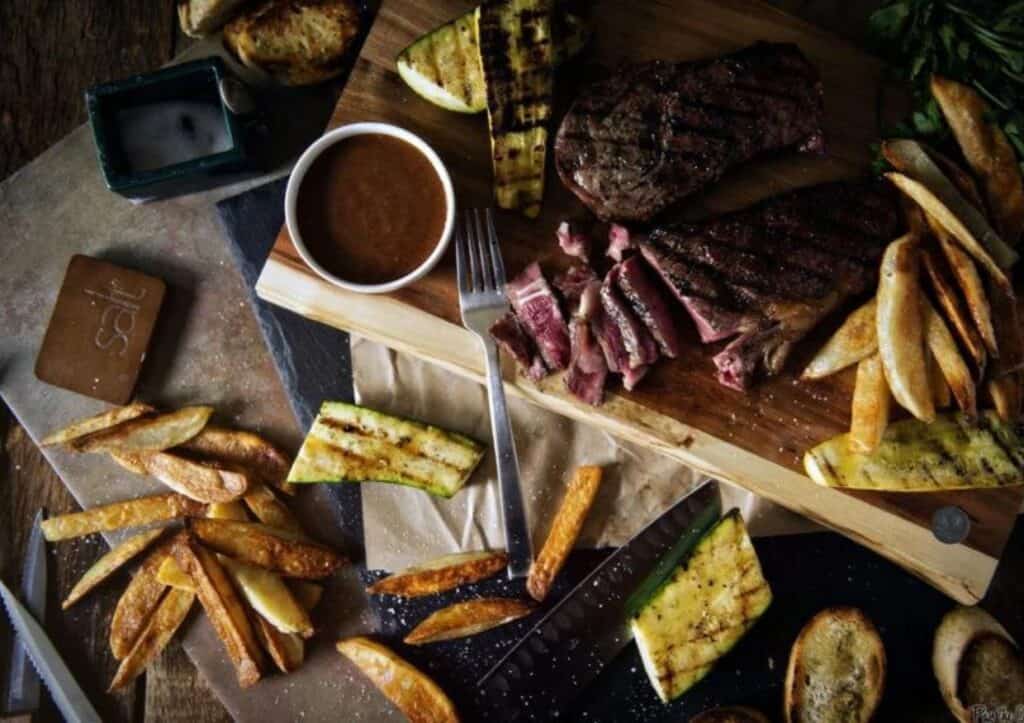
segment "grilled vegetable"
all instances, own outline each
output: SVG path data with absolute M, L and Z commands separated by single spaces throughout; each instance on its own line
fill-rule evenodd
M 434 612 L 421 622 L 405 637 L 404 642 L 413 645 L 417 645 L 471 636 L 514 621 L 526 616 L 535 610 L 535 604 L 526 601 L 504 598 L 480 598 L 453 604 Z
M 960 408 L 968 417 L 973 418 L 977 413 L 975 384 L 967 365 L 961 356 L 955 341 L 942 318 L 925 298 L 923 299 L 925 334 L 925 342 Z
M 441 497 L 451 497 L 464 485 L 483 456 L 483 446 L 468 437 L 414 421 L 398 418 L 355 405 L 325 401 L 288 475 L 288 482 L 355 482 L 374 481 L 395 483 L 419 488 Z
M 507 566 L 507 554 L 503 551 L 475 551 L 444 556 L 381 579 L 367 588 L 369 594 L 390 594 L 405 597 L 417 597 L 439 593 L 492 576 Z
M 493 0 L 477 8 L 476 17 L 483 74 L 486 82 L 488 115 L 491 137 L 496 203 L 500 208 L 519 211 L 532 219 L 539 214 L 543 194 L 549 123 L 551 118 L 553 97 L 553 60 L 551 26 L 553 0 Z
M 337 650 L 359 668 L 381 692 L 413 723 L 457 723 L 459 719 L 452 702 L 434 681 L 386 647 L 365 637 L 355 637 L 338 641 Z
M 94 533 L 139 526 L 175 518 L 201 516 L 206 512 L 207 506 L 182 495 L 172 493 L 119 502 L 47 519 L 42 522 L 42 531 L 47 541 L 54 542 Z
M 563 566 L 581 531 L 587 515 L 595 499 L 602 477 L 602 468 L 597 466 L 582 466 L 576 469 L 553 521 L 543 548 L 531 565 L 526 586 L 531 597 L 540 602 L 545 599 L 556 576 Z
M 73 588 L 62 604 L 62 609 L 67 609 L 115 572 L 123 565 L 147 548 L 154 541 L 164 533 L 165 529 L 157 529 L 133 536 L 111 550 L 94 563 Z
M 206 424 L 214 410 L 208 406 L 195 406 L 183 408 L 174 412 L 152 416 L 135 418 L 74 440 L 69 444 L 75 451 L 96 453 L 103 452 L 156 452 L 182 444 L 198 434 Z
M 486 87 L 483 76 L 474 10 L 439 27 L 418 39 L 402 51 L 396 59 L 398 73 L 411 89 L 428 101 L 444 109 L 465 113 L 479 113 L 487 108 Z M 552 28 L 554 39 L 554 63 L 558 64 L 576 55 L 589 39 L 589 31 L 585 20 L 576 15 L 558 13 L 552 21 L 560 21 Z
M 132 648 L 122 661 L 109 688 L 108 692 L 119 690 L 127 685 L 143 672 L 146 666 L 164 649 L 188 614 L 194 602 L 195 593 L 178 589 L 171 589 L 164 595 Z
M 293 533 L 267 527 L 261 524 L 211 519 L 197 519 L 192 521 L 191 530 L 203 543 L 218 552 L 246 563 L 279 572 L 287 576 L 308 579 L 325 578 L 346 563 L 346 559 L 326 546 L 298 539 Z
M 133 402 L 126 406 L 118 407 L 85 419 L 78 420 L 70 425 L 47 436 L 40 442 L 40 446 L 46 446 L 69 443 L 86 436 L 118 425 L 124 422 L 155 412 L 154 408 L 147 404 L 140 402 Z
M 772 596 L 740 514 L 734 510 L 725 516 L 698 544 L 690 558 L 680 566 L 651 600 L 630 622 L 645 668 L 652 685 L 662 701 L 667 702 L 678 697 L 706 675 L 716 661 L 732 648 L 768 607 Z
M 850 444 L 853 451 L 863 453 L 874 451 L 881 442 L 889 417 L 891 395 L 887 384 L 879 354 L 873 354 L 858 363 L 855 387 L 851 413 Z
M 872 355 L 878 348 L 877 338 L 876 319 L 877 300 L 873 298 L 850 314 L 841 326 L 818 352 L 805 369 L 802 375 L 802 379 L 821 379 L 835 373 Z
M 990 488 L 1024 484 L 1024 444 L 1012 426 L 1002 422 L 993 412 L 983 412 L 974 423 L 961 413 L 939 416 L 931 425 L 914 420 L 903 420 L 889 425 L 879 448 L 871 455 L 858 455 L 849 450 L 848 435 L 840 435 L 813 448 L 804 455 L 805 470 L 814 481 L 823 486 L 903 492 Z
M 220 562 L 252 609 L 283 633 L 294 633 L 309 638 L 313 633 L 313 626 L 306 610 L 295 598 L 280 576 L 268 570 L 239 562 L 230 558 L 222 557 Z
M 118 600 L 110 625 L 109 642 L 114 659 L 122 660 L 131 651 L 168 587 L 157 579 L 158 570 L 173 548 L 175 537 L 168 540 L 149 553 Z
M 221 503 L 230 502 L 239 498 L 249 489 L 250 481 L 246 474 L 233 470 L 224 468 L 213 462 L 201 462 L 167 452 L 159 452 L 145 455 L 142 459 L 148 472 L 173 490 L 200 502 L 213 503 Z
M 291 465 L 291 458 L 262 437 L 249 432 L 207 425 L 196 435 L 178 447 L 176 451 L 182 451 L 193 457 L 219 462 L 226 466 L 243 470 L 249 475 L 276 487 L 289 494 L 294 492 L 290 485 L 284 483 Z

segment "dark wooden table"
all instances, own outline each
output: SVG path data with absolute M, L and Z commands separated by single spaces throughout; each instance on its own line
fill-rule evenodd
M 86 119 L 82 93 L 90 84 L 153 69 L 168 61 L 189 42 L 178 32 L 173 0 L 24 0 L 13 2 L 0 2 L 0 179 L 8 177 Z M 51 555 L 47 627 L 54 641 L 106 721 L 220 721 L 230 719 L 175 641 L 131 689 L 116 696 L 104 692 L 117 667 L 106 642 L 109 622 L 121 584 L 106 585 L 64 614 L 58 604 L 81 574 L 107 549 L 102 540 L 89 538 L 75 545 L 62 546 L 60 558 Z M 78 506 L 8 410 L 0 405 L 0 572 L 5 583 L 18 583 L 30 521 L 40 506 L 54 515 L 74 510 Z M 998 616 L 1018 640 L 1024 640 L 1024 581 L 1019 574 L 1024 558 L 1024 525 L 1018 524 L 984 606 Z M 773 4 L 858 42 L 862 40 L 865 18 L 878 0 L 776 0 Z M 10 648 L 10 628 L 0 624 L 0 680 L 5 680 Z M 36 721 L 57 721 L 61 718 L 45 695 L 43 708 Z

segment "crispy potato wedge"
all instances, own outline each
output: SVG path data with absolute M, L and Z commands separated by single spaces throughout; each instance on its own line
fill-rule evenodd
M 365 637 L 355 637 L 338 641 L 337 646 L 338 651 L 356 665 L 385 696 L 413 723 L 458 723 L 459 718 L 452 702 L 434 681 L 386 647 Z
M 929 350 L 927 357 L 929 380 L 936 409 L 943 409 L 951 405 L 953 397 L 950 388 L 936 359 L 934 354 Z
M 304 660 L 305 654 L 305 642 L 301 636 L 293 633 L 283 633 L 272 624 L 258 614 L 254 613 L 254 628 L 261 645 L 281 672 L 286 674 L 298 669 Z
M 941 153 L 932 147 L 923 143 L 919 144 L 927 155 L 973 207 L 984 213 L 986 208 L 977 184 L 972 176 L 956 162 Z
M 254 685 L 261 677 L 263 657 L 243 603 L 236 593 L 228 575 L 213 553 L 206 549 L 190 536 L 182 536 L 173 547 L 173 554 L 180 567 L 192 577 L 201 603 L 235 667 L 239 685 L 244 688 Z
M 291 458 L 269 442 L 255 434 L 248 432 L 207 425 L 196 435 L 181 445 L 181 450 L 189 454 L 218 461 L 250 471 L 262 480 L 290 494 L 294 494 L 294 486 L 284 482 L 291 467 Z
M 404 642 L 411 645 L 417 645 L 471 636 L 525 617 L 536 609 L 536 604 L 527 601 L 505 598 L 479 598 L 454 604 L 436 611 L 421 622 L 404 638 Z
M 279 575 L 263 568 L 239 562 L 227 557 L 222 557 L 219 561 L 228 573 L 237 588 L 254 611 L 283 633 L 294 633 L 306 637 L 312 636 L 314 629 L 307 611 L 297 600 Z
M 389 594 L 409 598 L 435 594 L 490 577 L 507 566 L 507 554 L 502 550 L 495 551 L 474 551 L 443 556 L 381 579 L 368 587 L 367 592 L 371 594 Z
M 1009 243 L 1014 244 L 1024 232 L 1024 186 L 1015 152 L 1001 128 L 985 119 L 989 106 L 972 87 L 938 76 L 931 78 L 931 91 L 953 132 L 967 162 L 982 181 L 995 226 Z
M 166 531 L 165 529 L 156 529 L 133 536 L 112 549 L 95 562 L 76 584 L 62 604 L 62 609 L 67 609 L 115 572 L 124 564 L 143 551 Z
M 249 564 L 277 571 L 287 576 L 308 579 L 317 579 L 329 576 L 348 561 L 344 557 L 325 546 L 313 542 L 297 539 L 290 533 L 255 523 L 247 523 L 224 520 L 194 519 L 191 529 L 204 544 L 223 554 Z
M 872 299 L 850 314 L 841 326 L 818 352 L 805 369 L 801 377 L 806 380 L 819 379 L 829 376 L 868 357 L 877 350 L 876 299 Z
M 288 579 L 286 583 L 297 601 L 308 611 L 312 611 L 319 603 L 322 598 L 324 591 L 323 586 L 309 581 L 296 579 Z
M 936 223 L 949 232 L 972 258 L 986 270 L 996 283 L 1007 287 L 1011 284 L 1004 271 L 978 238 L 966 224 L 961 217 L 947 206 L 925 185 L 905 175 L 898 173 L 887 173 L 886 177 L 904 193 L 917 202 Z M 980 218 L 990 234 L 995 235 L 987 223 L 961 196 L 961 215 L 964 208 L 969 208 L 974 214 L 974 218 Z
M 987 357 L 986 348 L 982 339 L 959 297 L 953 281 L 948 272 L 945 260 L 934 249 L 922 249 L 922 263 L 928 277 L 936 299 L 947 320 L 951 323 L 964 347 L 970 355 L 980 376 L 985 368 Z
M 219 467 L 215 463 L 197 461 L 166 452 L 158 452 L 145 456 L 146 468 L 150 474 L 175 491 L 200 502 L 212 503 L 233 501 L 243 496 L 250 487 L 250 479 L 245 473 Z
M 164 559 L 170 554 L 177 536 L 162 543 L 147 555 L 119 599 L 112 617 L 109 638 L 112 655 L 120 661 L 131 651 L 135 643 L 168 587 L 157 579 L 157 573 Z
M 48 446 L 69 443 L 73 441 L 118 425 L 122 423 L 156 412 L 155 408 L 147 404 L 135 401 L 125 406 L 115 408 L 93 416 L 79 420 L 64 428 L 48 435 L 40 442 L 40 446 Z
M 938 365 L 960 409 L 971 419 L 977 416 L 976 388 L 970 370 L 961 355 L 954 339 L 942 318 L 927 300 L 922 297 L 925 331 L 925 343 Z
M 935 236 L 963 293 L 967 306 L 976 328 L 990 355 L 994 358 L 1001 356 L 994 327 L 989 299 L 982 279 L 974 263 L 946 230 L 940 226 L 932 225 Z
M 147 475 L 148 471 L 145 464 L 147 453 L 112 452 L 109 456 L 120 466 L 129 471 L 139 475 Z
M 213 519 L 222 519 L 245 522 L 252 521 L 243 503 L 239 500 L 233 500 L 235 501 L 210 504 L 207 512 L 206 517 Z
M 69 539 L 93 533 L 140 526 L 177 518 L 202 516 L 206 511 L 205 505 L 182 495 L 172 493 L 123 501 L 47 519 L 42 522 L 42 529 L 45 539 L 51 542 Z
M 163 597 L 130 651 L 123 659 L 108 690 L 110 692 L 122 689 L 142 673 L 146 667 L 166 646 L 187 616 L 195 600 L 195 593 L 178 589 L 170 589 Z
M 1014 422 L 1019 419 L 1021 412 L 1022 392 L 1019 374 L 1013 374 L 991 379 L 986 382 L 986 390 L 1000 419 L 1006 422 Z
M 576 469 L 567 487 L 566 493 L 556 514 L 543 547 L 531 565 L 526 585 L 528 593 L 538 602 L 542 602 L 547 595 L 555 577 L 563 566 L 581 531 L 587 514 L 596 496 L 603 474 L 602 468 L 598 466 L 581 466 Z
M 243 498 L 246 506 L 260 522 L 270 527 L 287 530 L 305 537 L 305 533 L 298 520 L 291 511 L 275 494 L 269 487 L 263 484 L 255 483 L 246 493 Z
M 928 380 L 923 333 L 921 295 L 918 281 L 919 263 L 919 250 L 915 236 L 907 235 L 890 243 L 885 252 L 881 266 L 877 299 L 876 321 L 880 355 L 888 384 L 894 399 L 917 418 L 927 422 L 934 421 L 935 411 Z
M 858 362 L 851 414 L 851 426 L 849 440 L 851 450 L 860 453 L 870 453 L 877 449 L 881 442 L 889 417 L 891 395 L 885 377 L 880 356 L 876 353 Z
M 994 370 L 995 377 L 1010 374 L 1024 369 L 1024 337 L 1022 337 L 1021 321 L 1018 312 L 1017 300 L 1014 294 L 1009 294 L 1005 288 L 994 285 L 989 290 L 988 299 L 990 303 L 993 331 L 999 351 L 999 358 Z
M 157 571 L 156 577 L 159 582 L 169 587 L 190 592 L 196 592 L 197 588 L 193 580 L 178 564 L 176 558 L 169 553 L 164 559 Z
M 183 408 L 174 412 L 129 420 L 118 425 L 74 440 L 71 445 L 76 451 L 96 453 L 103 452 L 156 452 L 180 445 L 199 433 L 206 424 L 215 409 L 209 406 L 194 406 Z

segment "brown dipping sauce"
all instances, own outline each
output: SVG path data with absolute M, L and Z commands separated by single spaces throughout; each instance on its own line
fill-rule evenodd
M 447 207 L 443 186 L 432 164 L 416 147 L 401 139 L 381 134 L 364 134 L 345 138 L 330 146 L 313 161 L 300 185 L 296 205 L 297 222 L 302 239 L 313 258 L 330 273 L 344 280 L 362 284 L 381 284 L 403 277 L 421 265 L 436 247 L 444 229 Z

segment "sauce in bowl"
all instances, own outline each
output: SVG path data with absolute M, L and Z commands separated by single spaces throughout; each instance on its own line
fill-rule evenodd
M 327 271 L 340 279 L 362 285 L 384 284 L 406 276 L 421 266 L 441 241 L 448 211 L 445 191 L 437 172 L 429 159 L 411 143 L 396 137 L 379 133 L 366 133 L 343 138 L 324 149 L 312 162 L 301 181 L 295 204 L 297 226 L 303 243 L 313 258 Z

